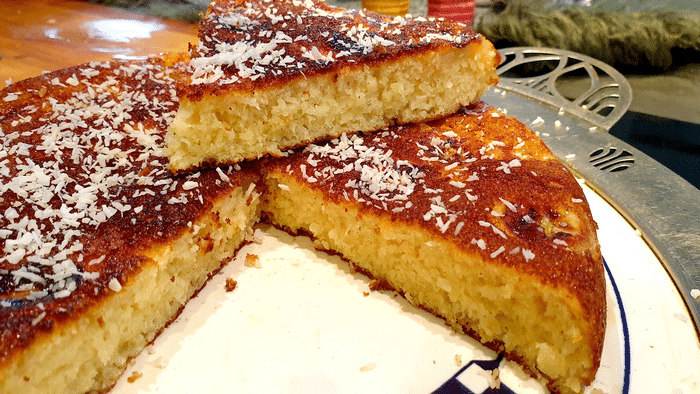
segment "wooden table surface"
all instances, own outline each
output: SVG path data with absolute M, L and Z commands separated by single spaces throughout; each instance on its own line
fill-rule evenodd
M 26 1 L 0 0 L 0 88 L 10 79 L 15 82 L 28 77 L 39 75 L 44 71 L 50 71 L 91 61 L 102 61 L 114 58 L 133 58 L 165 52 L 187 51 L 188 42 L 196 42 L 197 25 L 183 22 L 136 14 L 121 9 L 72 0 L 46 0 Z

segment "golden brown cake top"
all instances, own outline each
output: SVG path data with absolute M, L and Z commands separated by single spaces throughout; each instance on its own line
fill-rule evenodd
M 233 0 L 212 2 L 200 26 L 198 46 L 191 48 L 191 59 L 188 70 L 192 85 L 183 86 L 183 93 L 194 102 L 209 93 L 217 94 L 228 89 L 248 90 L 281 83 L 291 78 L 306 77 L 344 67 L 387 60 L 418 51 L 448 47 L 464 47 L 473 41 L 485 39 L 463 24 L 434 18 L 418 17 L 388 17 L 364 10 L 349 10 L 331 6 L 316 0 Z
M 271 170 L 288 174 L 323 193 L 327 198 L 337 202 L 354 204 L 371 213 L 416 225 L 433 233 L 435 239 L 442 239 L 495 264 L 512 267 L 526 276 L 530 275 L 554 287 L 563 286 L 578 294 L 583 306 L 598 314 L 605 309 L 603 267 L 595 232 L 596 227 L 582 189 L 573 176 L 552 154 L 542 141 L 523 124 L 480 102 L 446 118 L 426 123 L 394 127 L 367 135 L 344 136 L 323 144 L 314 144 L 279 161 L 270 162 Z
M 30 343 L 38 332 L 51 330 L 52 326 L 120 288 L 147 261 L 140 251 L 177 237 L 211 206 L 211 201 L 240 182 L 236 171 L 218 169 L 174 177 L 166 168 L 168 162 L 163 152 L 165 132 L 178 107 L 172 72 L 163 59 L 130 62 L 91 63 L 57 71 L 13 84 L 0 91 L 0 284 L 0 364 L 15 350 Z

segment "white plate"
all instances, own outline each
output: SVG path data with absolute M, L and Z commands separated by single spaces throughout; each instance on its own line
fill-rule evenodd
M 546 389 L 525 375 L 516 364 L 508 361 L 485 364 L 481 361 L 497 360 L 498 355 L 468 337 L 454 333 L 442 320 L 412 306 L 393 291 L 369 291 L 369 280 L 361 274 L 352 273 L 348 264 L 340 258 L 316 251 L 308 238 L 291 236 L 273 228 L 259 226 L 255 233 L 260 243 L 249 244 L 187 305 L 180 317 L 163 332 L 150 347 L 134 360 L 114 389 L 113 393 L 417 393 L 429 393 L 442 388 L 449 393 L 480 393 L 489 388 L 487 376 L 478 365 L 499 366 L 502 386 L 491 393 L 545 393 Z M 700 391 L 700 345 L 689 315 L 675 287 L 655 256 L 635 230 L 610 205 L 584 185 L 595 218 L 599 225 L 599 238 L 606 264 L 608 284 L 608 326 L 601 365 L 596 381 L 585 392 L 624 393 L 692 393 Z M 259 256 L 259 268 L 243 265 L 247 254 Z M 231 277 L 239 283 L 233 292 L 225 292 L 225 280 Z

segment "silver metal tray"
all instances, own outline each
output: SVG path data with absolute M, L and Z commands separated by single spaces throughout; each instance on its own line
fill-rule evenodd
M 682 178 L 637 149 L 607 133 L 627 110 L 632 100 L 632 89 L 624 76 L 608 65 L 590 57 L 559 49 L 525 47 L 501 49 L 502 63 L 499 68 L 500 80 L 498 87 L 484 94 L 484 101 L 503 109 L 535 130 L 559 159 L 580 176 L 612 205 L 638 230 L 662 263 L 675 283 L 693 319 L 696 331 L 700 332 L 700 300 L 696 299 L 700 283 L 700 191 Z M 566 97 L 560 92 L 567 78 L 588 79 L 591 87 L 572 98 Z M 527 100 L 533 100 L 544 104 L 534 114 Z M 511 76 L 517 69 L 529 73 L 527 77 Z

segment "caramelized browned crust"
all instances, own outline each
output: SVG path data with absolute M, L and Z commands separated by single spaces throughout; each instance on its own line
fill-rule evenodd
M 348 10 L 331 6 L 319 0 L 304 0 L 254 1 L 234 0 L 212 3 L 201 23 L 199 33 L 199 45 L 190 47 L 192 59 L 188 69 L 191 79 L 181 86 L 180 94 L 192 101 L 198 101 L 205 95 L 219 95 L 231 90 L 251 91 L 272 86 L 282 85 L 295 78 L 305 78 L 346 68 L 378 63 L 427 51 L 433 51 L 449 47 L 462 48 L 477 40 L 485 42 L 485 38 L 464 25 L 450 21 L 421 17 L 388 17 L 364 10 Z M 501 62 L 496 55 L 494 67 Z
M 538 137 L 523 124 L 480 102 L 449 117 L 427 123 L 395 127 L 368 135 L 344 136 L 325 144 L 313 145 L 286 158 L 268 162 L 270 174 L 280 173 L 322 193 L 324 198 L 337 205 L 359 207 L 359 214 L 381 217 L 384 223 L 400 222 L 433 234 L 434 239 L 444 240 L 491 265 L 506 267 L 549 288 L 562 292 L 591 325 L 588 333 L 594 366 L 582 380 L 588 384 L 593 380 L 600 361 L 606 321 L 605 284 L 602 260 L 595 232 L 596 226 L 581 187 Z
M 197 219 L 211 209 L 212 202 L 241 184 L 241 180 L 257 176 L 248 170 L 222 169 L 198 172 L 185 176 L 174 176 L 166 169 L 167 159 L 162 153 L 164 133 L 178 106 L 171 67 L 183 56 L 174 55 L 137 62 L 91 63 L 53 72 L 11 85 L 0 92 L 0 247 L 3 251 L 0 261 L 0 367 L 39 336 L 50 333 L 56 325 L 75 317 L 87 308 L 100 303 L 113 291 L 129 281 L 149 260 L 143 250 L 167 243 L 182 234 Z

